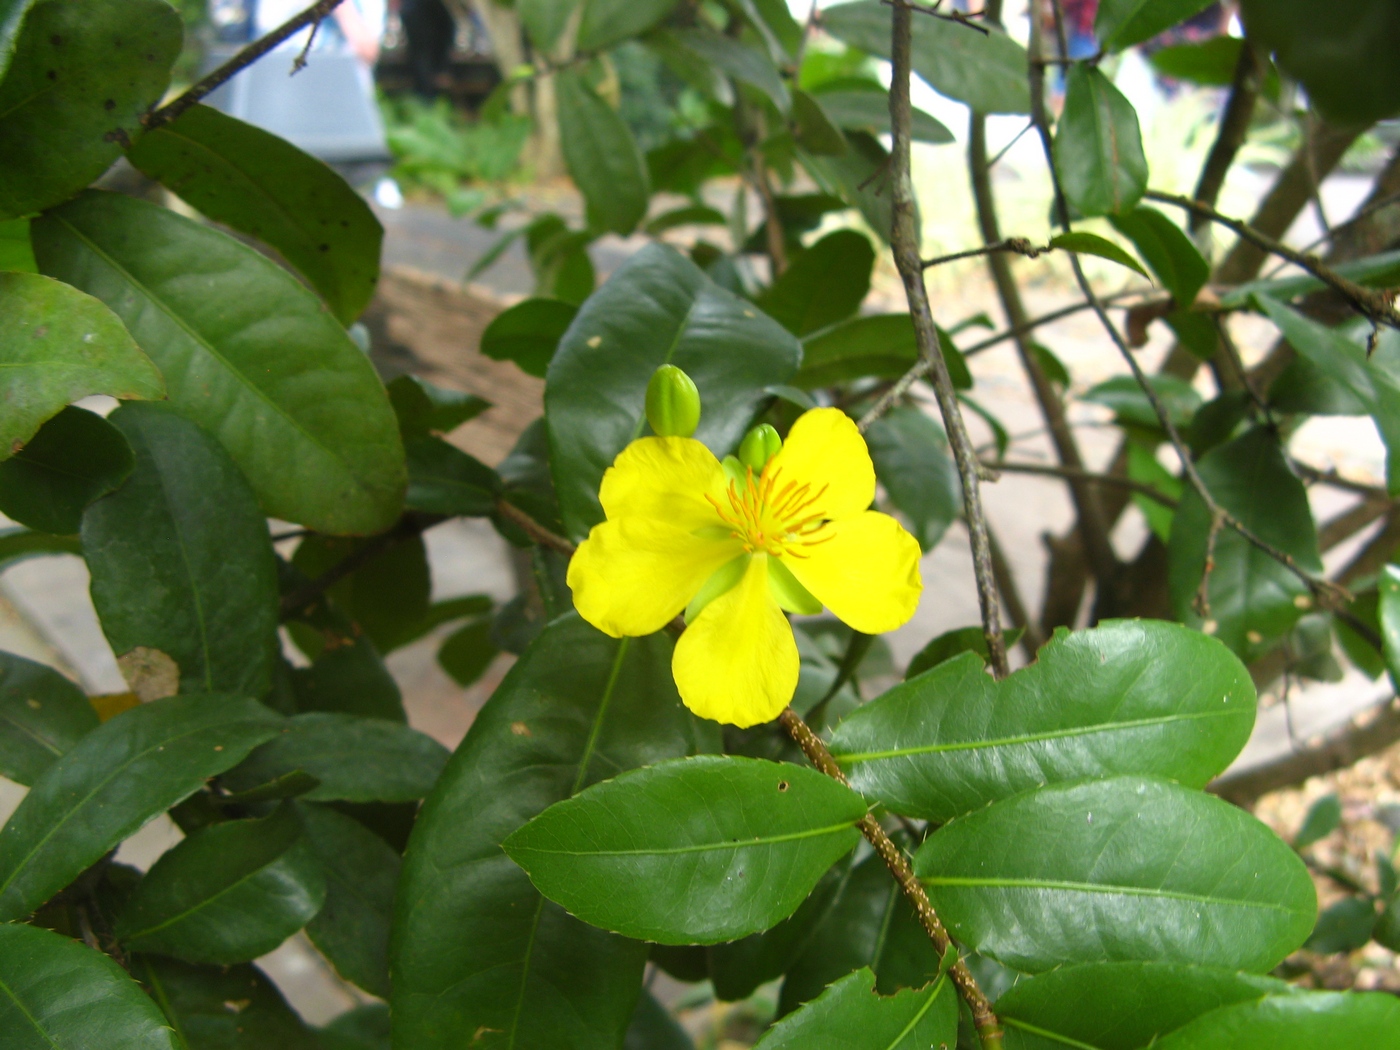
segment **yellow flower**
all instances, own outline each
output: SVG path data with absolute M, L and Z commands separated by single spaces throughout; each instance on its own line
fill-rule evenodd
M 603 477 L 599 497 L 608 520 L 594 527 L 571 561 L 567 580 L 582 618 L 613 637 L 653 634 L 686 609 L 687 627 L 675 647 L 672 669 L 682 700 L 699 716 L 744 727 L 774 719 L 791 699 L 797 684 L 800 657 L 784 611 L 814 614 L 824 606 L 857 631 L 873 634 L 898 628 L 912 617 L 921 591 L 918 543 L 890 516 L 869 510 L 875 494 L 875 475 L 866 445 L 854 423 L 841 410 L 819 407 L 798 418 L 781 450 L 757 473 L 726 469 L 700 441 L 678 437 L 646 437 L 628 444 Z

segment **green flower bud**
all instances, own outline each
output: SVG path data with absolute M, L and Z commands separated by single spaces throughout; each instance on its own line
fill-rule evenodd
M 692 437 L 697 427 L 701 412 L 700 396 L 693 380 L 681 369 L 672 365 L 662 365 L 653 375 L 648 384 L 645 400 L 646 418 L 656 435 L 666 437 Z
M 766 464 L 782 447 L 782 440 L 775 428 L 768 424 L 760 424 L 750 430 L 741 442 L 738 452 L 738 457 L 741 463 L 757 472 L 761 471 Z

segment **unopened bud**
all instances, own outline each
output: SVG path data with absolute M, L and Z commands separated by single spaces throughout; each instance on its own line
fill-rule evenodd
M 674 365 L 662 365 L 653 375 L 648 384 L 645 400 L 645 409 L 647 420 L 656 435 L 666 437 L 691 437 L 697 428 L 701 412 L 700 396 L 696 385 L 684 371 Z
M 767 463 L 782 447 L 782 440 L 775 428 L 768 424 L 760 424 L 750 430 L 741 443 L 738 452 L 738 457 L 741 463 L 757 472 L 762 470 Z

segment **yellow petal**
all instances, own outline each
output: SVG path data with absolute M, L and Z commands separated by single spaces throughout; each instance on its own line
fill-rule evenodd
M 721 524 L 719 517 L 705 496 L 722 497 L 726 483 L 720 463 L 702 443 L 693 439 L 674 437 L 647 437 L 631 442 L 619 455 L 602 477 L 599 498 L 608 519 L 643 518 L 666 522 L 685 531 Z
M 790 483 L 809 485 L 811 493 L 824 492 L 811 508 L 829 518 L 851 517 L 868 509 L 874 499 L 876 482 L 874 468 L 865 442 L 854 421 L 838 408 L 818 408 L 807 411 L 794 423 L 782 448 L 764 470 L 765 476 L 772 477 L 778 472 L 775 489 L 781 490 Z
M 577 610 L 586 621 L 613 637 L 640 636 L 660 630 L 683 609 L 708 578 L 723 565 L 743 552 L 735 539 L 703 539 L 665 522 L 636 518 L 625 518 L 596 525 L 570 561 L 567 578 Z
M 838 618 L 861 633 L 875 634 L 895 629 L 908 621 L 915 611 L 922 589 L 919 564 L 921 553 L 918 543 L 892 516 L 869 510 L 853 518 L 829 522 L 816 536 L 832 538 L 802 547 L 807 558 L 787 557 L 783 561 L 800 582 Z
M 774 719 L 790 701 L 796 689 L 800 661 L 792 629 L 770 593 L 765 554 L 752 557 L 741 583 L 709 603 L 678 640 L 673 657 L 673 674 L 682 700 L 699 716 L 745 728 Z

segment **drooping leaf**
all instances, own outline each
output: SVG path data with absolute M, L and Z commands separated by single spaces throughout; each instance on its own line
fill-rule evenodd
M 1096 11 L 1095 34 L 1104 50 L 1110 52 L 1120 51 L 1149 39 L 1191 17 L 1209 5 L 1210 0 L 1103 0 Z
M 958 1015 L 957 994 L 946 975 L 920 989 L 905 989 L 888 998 L 877 995 L 875 973 L 864 967 L 830 986 L 823 994 L 782 1019 L 757 1043 L 754 1050 L 921 1050 L 940 1045 L 952 1047 L 957 1041 Z
M 645 215 L 650 193 L 646 165 L 627 124 L 588 84 L 577 69 L 567 68 L 555 75 L 560 143 L 569 172 L 585 198 L 588 224 L 591 230 L 626 235 L 632 231 Z
M 141 133 L 141 117 L 160 98 L 169 83 L 171 66 L 180 50 L 183 36 L 180 16 L 162 0 L 46 0 L 29 7 L 0 87 L 0 155 L 7 159 L 0 176 L 0 220 L 27 215 L 67 199 L 98 177 L 117 159 L 123 146 Z M 24 5 L 16 12 L 0 10 L 0 37 L 8 34 Z M 7 41 L 0 40 L 0 56 L 8 51 Z
M 307 844 L 296 808 L 286 801 L 267 818 L 221 822 L 196 830 L 160 857 L 137 886 L 115 923 L 115 937 L 133 950 L 173 956 L 188 962 L 224 965 L 247 962 L 268 953 L 301 928 L 319 911 L 326 897 L 325 875 Z
M 1137 115 L 1131 104 L 1100 70 L 1077 62 L 1068 69 L 1064 107 L 1054 138 L 1055 164 L 1065 196 L 1081 216 L 1092 217 L 1128 211 L 1140 200 L 1146 188 L 1149 169 L 1143 151 Z
M 403 375 L 392 381 L 386 388 L 402 434 L 407 439 L 436 433 L 444 435 L 492 407 L 491 403 L 478 396 L 460 391 L 437 386 L 417 376 Z
M 0 529 L 0 569 L 30 558 L 59 554 L 82 555 L 81 544 L 75 536 L 57 536 L 34 532 L 21 528 Z
M 486 516 L 493 512 L 501 481 L 495 472 L 475 458 L 439 438 L 428 436 L 409 439 L 405 444 L 408 472 L 408 486 L 405 501 L 406 506 L 413 510 L 453 516 Z
M 1116 263 L 1147 277 L 1147 273 L 1142 266 L 1131 254 L 1105 238 L 1083 231 L 1070 231 L 1053 236 L 1049 242 L 1050 247 L 1076 253 L 1093 255 Z
M 961 487 L 944 432 L 936 422 L 916 406 L 900 405 L 874 422 L 865 435 L 877 477 L 895 506 L 913 526 L 912 531 L 925 553 L 936 546 L 948 526 L 958 515 L 961 505 Z
M 1107 621 L 1087 631 L 1057 631 L 1033 664 L 998 682 L 988 676 L 979 657 L 966 653 L 898 686 L 849 715 L 836 729 L 830 747 L 858 790 L 901 813 L 943 821 L 1041 784 L 1122 773 L 1153 773 L 1198 788 L 1225 769 L 1246 743 L 1254 722 L 1255 690 L 1243 665 L 1218 642 L 1178 625 L 1153 620 Z
M 335 171 L 282 138 L 205 105 L 194 106 L 173 122 L 144 133 L 127 155 L 132 164 L 210 218 L 247 234 L 276 249 L 320 293 L 340 322 L 348 325 L 357 318 L 371 299 L 378 277 L 383 229 L 363 198 Z
M 1290 554 L 1305 571 L 1321 572 L 1316 529 L 1303 483 L 1289 470 L 1277 437 L 1264 428 L 1257 428 L 1211 451 L 1196 463 L 1201 478 L 1219 504 L 1265 541 Z M 1216 636 L 1245 660 L 1273 645 L 1308 609 L 1311 601 L 1305 586 L 1292 571 L 1227 527 L 1216 537 L 1213 566 L 1208 579 L 1209 616 Z M 1211 514 L 1197 493 L 1189 488 L 1184 492 L 1174 518 L 1169 549 L 1168 581 L 1175 613 L 1184 622 L 1199 626 L 1206 619 L 1193 607 L 1205 569 Z
M 117 963 L 105 955 L 57 933 L 31 925 L 0 923 L 0 1044 L 7 1050 L 86 1050 L 98 1046 L 138 1050 L 180 1050 L 181 1044 L 165 1024 L 159 1008 Z
M 266 513 L 328 533 L 374 532 L 390 526 L 400 510 L 404 479 L 402 449 L 394 416 L 371 364 L 327 310 L 295 278 L 256 251 L 211 228 L 136 198 L 92 191 L 34 221 L 35 250 L 43 271 L 89 292 L 113 307 L 145 350 L 166 375 L 172 405 L 218 437 L 248 479 Z
M 660 943 L 710 943 L 732 940 L 770 927 L 793 912 L 828 867 L 853 847 L 859 836 L 854 825 L 867 811 L 864 800 L 833 780 L 807 768 L 725 756 L 699 756 L 630 772 L 552 806 L 502 843 L 506 853 L 526 870 L 541 892 L 587 922 L 627 935 Z
M 604 516 L 596 496 L 602 475 L 618 453 L 643 431 L 645 388 L 657 366 L 668 363 L 684 369 L 696 383 L 703 403 L 697 438 L 721 456 L 735 449 L 771 385 L 786 383 L 800 360 L 800 346 L 792 336 L 750 304 L 713 284 L 696 266 L 668 247 L 652 244 L 633 255 L 585 305 L 563 338 L 549 370 L 545 397 L 553 476 L 567 532 L 580 538 Z
M 1212 796 L 1152 777 L 1123 776 L 1055 784 L 1027 791 L 948 823 L 924 841 L 913 864 L 950 933 L 959 941 L 1016 969 L 1035 973 L 1078 962 L 1145 961 L 1192 963 L 1266 972 L 1302 943 L 1312 928 L 1317 905 L 1311 878 L 1294 852 L 1252 816 Z
M 679 702 L 670 673 L 671 641 L 664 635 L 614 641 L 570 615 L 549 625 L 517 662 L 479 714 L 426 803 L 413 830 L 399 887 L 391 955 L 395 1038 L 420 1050 L 457 1048 L 477 1038 L 480 1050 L 530 1046 L 571 1046 L 586 1050 L 616 1050 L 632 1016 L 647 952 L 645 946 L 587 926 L 537 894 L 525 873 L 500 850 L 501 841 L 545 807 L 616 771 L 695 752 L 695 723 Z
M 792 94 L 792 118 L 794 139 L 802 148 L 815 155 L 842 155 L 848 147 L 844 135 L 816 98 L 804 91 L 794 90 Z
M 323 806 L 297 804 L 311 851 L 323 869 L 326 886 L 325 904 L 307 926 L 307 934 L 343 978 L 376 995 L 387 998 L 389 991 L 388 951 L 395 890 L 401 866 L 400 857 L 385 841 L 354 819 Z
M 652 28 L 669 14 L 676 4 L 676 0 L 584 0 L 577 42 L 580 51 L 591 52 L 601 51 L 631 37 L 638 36 Z
M 1366 1047 L 1381 1050 L 1393 1050 L 1400 1045 L 1400 1004 L 1393 996 L 1380 992 L 1360 993 L 1308 992 L 1300 994 L 1276 995 L 1229 1005 L 1200 1017 L 1153 1045 L 1155 1050 L 1305 1050 L 1325 1046 Z
M 890 134 L 888 92 L 877 88 L 877 90 L 817 90 L 815 97 L 828 117 L 842 129 L 861 131 L 873 134 Z M 913 140 L 936 144 L 944 144 L 954 141 L 954 136 L 940 121 L 920 109 L 912 108 L 911 113 L 911 136 Z
M 868 238 L 854 230 L 838 230 L 824 237 L 798 256 L 757 301 L 762 310 L 799 337 L 846 319 L 856 312 L 869 290 L 875 254 Z
M 14 456 L 46 422 L 71 402 L 91 394 L 103 393 L 124 399 L 157 399 L 166 393 L 160 373 L 127 333 L 120 320 L 100 302 L 61 282 L 35 274 L 0 272 L 0 313 L 6 320 L 0 331 L 0 366 L 5 369 L 5 383 L 0 389 L 0 462 Z
M 85 506 L 118 486 L 132 470 L 134 461 L 130 447 L 119 432 L 98 415 L 70 405 L 44 424 L 24 448 L 7 460 L 0 461 L 0 512 L 35 530 L 60 535 L 77 534 Z
M 99 724 L 96 713 L 81 690 L 58 672 L 43 665 L 6 652 L 0 652 L 0 775 L 20 784 L 31 785 L 55 760 L 68 751 Z
M 495 360 L 512 360 L 528 374 L 543 378 L 563 335 L 577 313 L 577 306 L 551 299 L 527 299 L 498 314 L 482 334 L 480 348 L 482 353 Z
M 283 998 L 276 986 L 253 964 L 228 967 L 198 966 L 155 955 L 136 955 L 132 961 L 133 975 L 146 986 L 187 1050 L 323 1050 L 313 1033 Z
M 724 214 L 709 205 L 695 204 L 680 206 L 655 217 L 646 223 L 644 231 L 651 235 L 656 236 L 668 230 L 687 225 L 726 225 L 728 221 Z M 669 188 L 659 186 L 655 189 Z M 657 182 L 654 174 L 653 183 Z
M 277 644 L 277 583 L 275 562 L 266 523 L 249 488 L 223 448 L 204 430 L 163 404 L 131 404 L 113 413 L 109 421 L 125 438 L 135 455 L 136 469 L 119 489 L 92 504 L 83 515 L 83 548 L 92 576 L 91 592 L 104 632 L 119 657 L 140 648 L 158 650 L 177 663 L 183 692 L 229 692 L 260 697 L 268 688 Z
M 255 746 L 276 734 L 282 719 L 253 700 L 225 696 L 189 695 L 156 700 L 128 710 L 92 730 L 40 775 L 0 833 L 0 921 L 23 918 L 130 834 L 198 789 L 206 779 L 239 763 Z
M 1117 230 L 1132 241 L 1153 271 L 1181 308 L 1189 308 L 1209 277 L 1209 264 L 1184 231 L 1159 210 L 1140 206 L 1128 212 L 1110 217 L 1110 221 Z
M 306 801 L 395 802 L 417 801 L 429 792 L 449 757 L 446 749 L 430 737 L 397 721 L 351 715 L 315 712 L 291 717 L 277 737 L 261 746 L 222 778 L 222 783 L 232 791 L 246 791 L 299 769 L 317 778 L 320 785 L 302 796 Z

